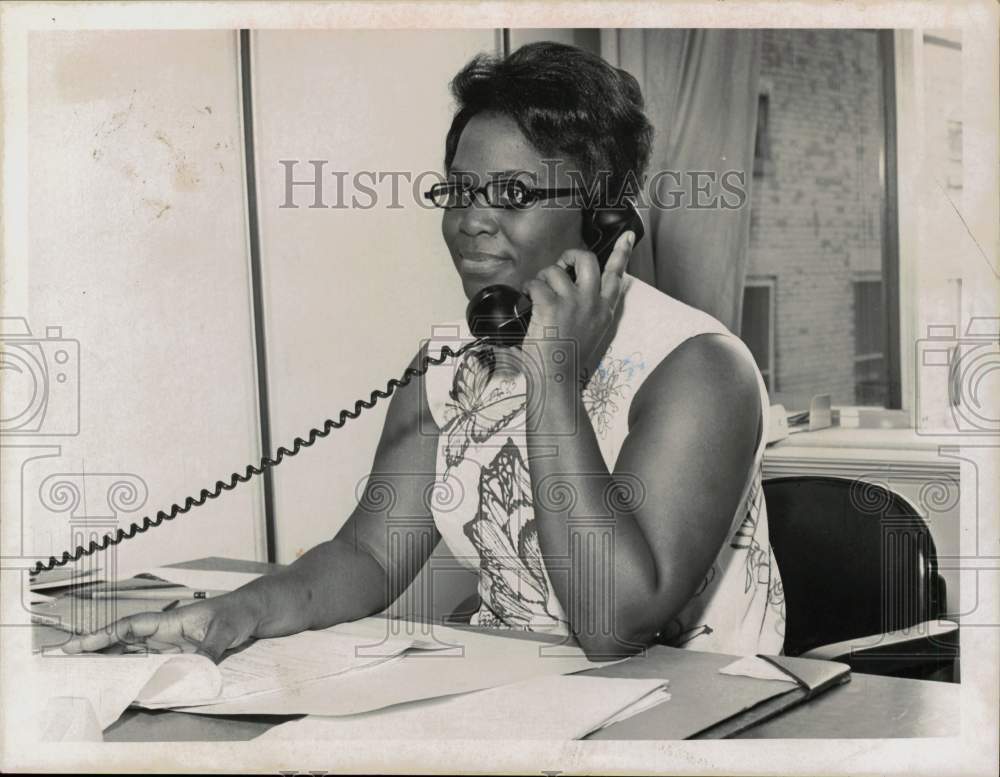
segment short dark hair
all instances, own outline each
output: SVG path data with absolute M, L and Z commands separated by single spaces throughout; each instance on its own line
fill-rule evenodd
M 622 196 L 635 196 L 639 193 L 651 152 L 653 128 L 644 113 L 644 103 L 639 84 L 630 73 L 614 67 L 595 54 L 573 46 L 551 42 L 526 44 L 505 57 L 478 54 L 452 79 L 451 90 L 458 106 L 445 141 L 445 170 L 451 168 L 462 131 L 473 116 L 482 113 L 498 113 L 512 118 L 530 143 L 548 158 L 567 158 L 578 165 L 587 187 L 595 187 L 602 204 L 611 204 Z

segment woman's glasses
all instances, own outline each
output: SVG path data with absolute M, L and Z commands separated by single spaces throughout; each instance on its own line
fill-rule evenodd
M 572 194 L 575 190 L 571 188 L 536 188 L 516 178 L 502 178 L 492 180 L 475 189 L 466 182 L 444 182 L 436 184 L 423 196 L 435 206 L 447 209 L 466 208 L 477 202 L 488 207 L 510 209 L 524 209 L 541 200 Z

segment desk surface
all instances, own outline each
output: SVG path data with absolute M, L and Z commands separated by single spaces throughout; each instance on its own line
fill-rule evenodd
M 885 677 L 854 673 L 850 682 L 831 689 L 812 701 L 797 706 L 741 734 L 736 738 L 883 738 L 953 736 L 959 733 L 959 685 L 955 684 Z M 241 741 L 254 738 L 272 726 L 291 718 L 275 716 L 236 716 L 227 718 L 163 711 L 128 710 L 105 734 L 105 741 Z M 625 740 L 657 739 L 657 707 L 599 733 L 597 738 Z M 659 676 L 654 655 L 591 671 L 601 675 L 634 677 Z M 260 563 L 212 558 L 176 565 L 181 567 L 251 572 L 268 572 L 276 567 Z M 670 677 L 671 686 L 677 687 L 687 682 L 697 682 L 696 678 Z

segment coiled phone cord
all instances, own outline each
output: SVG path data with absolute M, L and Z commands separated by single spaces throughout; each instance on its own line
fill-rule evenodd
M 105 549 L 135 536 L 189 511 L 220 495 L 223 490 L 228 491 L 273 467 L 281 463 L 285 456 L 295 456 L 302 448 L 312 446 L 317 438 L 326 437 L 333 429 L 343 427 L 348 419 L 358 418 L 362 410 L 373 408 L 379 399 L 390 397 L 398 387 L 406 386 L 416 377 L 424 375 L 430 367 L 439 365 L 449 358 L 457 358 L 473 348 L 488 342 L 487 338 L 483 337 L 468 343 L 454 352 L 448 345 L 443 346 L 439 356 L 424 355 L 419 367 L 407 367 L 400 379 L 390 379 L 385 390 L 376 389 L 372 391 L 368 400 L 360 399 L 355 402 L 354 410 L 342 409 L 337 420 L 328 417 L 321 428 L 315 427 L 309 431 L 307 440 L 300 437 L 295 438 L 292 450 L 280 446 L 275 458 L 263 457 L 259 468 L 248 464 L 244 473 L 232 472 L 228 482 L 217 481 L 213 490 L 202 489 L 198 497 L 188 496 L 182 506 L 176 503 L 171 506 L 169 514 L 160 510 L 153 519 L 146 515 L 140 524 L 134 522 L 127 530 L 119 528 L 112 534 L 105 535 L 101 541 L 92 540 L 88 547 L 79 546 L 72 552 L 63 552 L 61 558 L 51 556 L 46 564 L 40 561 L 30 570 L 31 575 L 53 569 Z

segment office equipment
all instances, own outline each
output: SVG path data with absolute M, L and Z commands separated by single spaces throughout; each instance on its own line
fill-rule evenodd
M 656 680 L 598 678 L 577 675 L 563 676 L 558 675 L 528 680 L 470 693 L 396 706 L 368 713 L 335 717 L 309 716 L 277 726 L 261 736 L 260 740 L 324 741 L 337 740 L 437 740 L 460 739 L 525 741 L 532 740 L 554 741 L 579 739 L 610 724 L 649 700 L 658 703 L 670 702 L 666 683 Z
M 958 625 L 944 619 L 945 583 L 938 573 L 935 546 L 925 522 L 905 498 L 875 483 L 837 478 L 804 476 L 764 480 L 763 487 L 768 511 L 771 541 L 783 581 L 786 611 L 785 654 L 792 656 L 814 656 L 848 662 L 855 671 L 950 680 L 958 654 Z M 839 649 L 822 648 L 838 642 Z
M 830 394 L 820 394 L 812 397 L 809 410 L 788 415 L 784 424 L 787 428 L 787 434 L 793 434 L 805 431 L 817 431 L 831 426 L 833 417 L 832 410 L 832 398 Z
M 469 329 L 475 338 L 485 340 L 493 345 L 516 345 L 523 341 L 530 322 L 532 305 L 531 299 L 519 290 L 502 284 L 486 286 L 470 299 L 466 312 Z M 602 272 L 619 237 L 631 229 L 637 243 L 644 235 L 643 222 L 634 203 L 627 199 L 621 207 L 593 209 L 588 208 L 583 211 L 583 237 L 585 242 L 597 256 L 599 267 Z M 569 267 L 568 273 L 575 282 L 575 272 Z M 438 184 L 446 188 L 456 184 Z M 512 183 L 523 185 L 520 181 L 512 179 Z M 426 197 L 432 200 L 433 189 Z
M 783 405 L 779 404 L 770 405 L 769 412 L 769 422 L 767 426 L 767 437 L 766 444 L 772 444 L 788 437 L 789 435 L 789 424 L 787 411 Z

